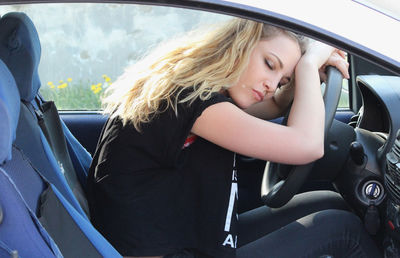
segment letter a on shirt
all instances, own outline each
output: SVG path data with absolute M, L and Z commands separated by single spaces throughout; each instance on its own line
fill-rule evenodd
M 235 220 L 236 218 L 237 220 L 237 214 L 233 214 L 235 204 L 238 198 L 238 187 L 237 180 L 236 159 L 236 154 L 235 152 L 234 157 L 232 176 L 232 181 L 230 195 L 225 224 L 224 231 L 228 233 L 222 245 L 225 246 L 229 246 L 232 248 L 236 248 L 237 236 L 235 235 L 233 236 L 230 232 L 231 228 L 231 224 L 233 216 L 236 216 Z

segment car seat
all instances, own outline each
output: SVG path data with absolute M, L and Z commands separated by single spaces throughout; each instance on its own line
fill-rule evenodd
M 0 222 L 0 256 L 6 255 L 19 255 L 29 257 L 121 257 L 119 253 L 110 245 L 82 214 L 78 213 L 64 197 L 53 184 L 49 183 L 46 179 L 17 146 L 13 143 L 17 136 L 17 127 L 20 108 L 20 97 L 14 80 L 4 63 L 0 61 L 0 118 L 2 122 L 0 128 L 0 205 L 3 216 Z
M 0 257 L 62 257 L 58 248 L 37 219 L 33 211 L 37 206 L 38 194 L 32 194 L 24 193 L 28 198 L 25 200 L 13 181 L 5 171 L 13 167 L 16 173 L 19 173 L 19 167 L 10 160 L 16 155 L 12 155 L 12 143 L 15 139 L 20 107 L 19 100 L 19 94 L 11 75 L 4 63 L 0 61 L 0 121 L 3 121 L 0 125 Z M 41 191 L 44 189 L 41 182 L 28 177 L 24 187 Z M 36 197 L 36 201 L 32 200 Z
M 90 154 L 83 148 L 60 119 L 53 103 L 44 103 L 40 98 L 38 92 L 41 85 L 38 73 L 38 68 L 41 52 L 40 43 L 37 32 L 32 22 L 25 13 L 9 13 L 0 18 L 0 57 L 8 67 L 15 79 L 21 96 L 21 112 L 17 130 L 16 144 L 46 178 L 50 182 L 55 185 L 58 189 L 77 211 L 88 217 L 89 212 L 83 186 L 86 182 L 87 171 L 91 160 Z

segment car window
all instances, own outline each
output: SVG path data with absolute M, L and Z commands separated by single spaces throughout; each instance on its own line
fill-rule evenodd
M 209 26 L 216 22 L 227 19 L 227 16 L 198 11 L 168 7 L 121 4 L 91 4 L 87 3 L 73 4 L 41 4 L 0 6 L 0 14 L 3 15 L 8 12 L 25 12 L 32 20 L 38 32 L 41 44 L 42 53 L 39 70 L 42 85 L 40 92 L 45 99 L 54 100 L 59 110 L 97 110 L 101 108 L 100 99 L 105 89 L 111 85 L 129 64 L 133 63 L 159 43 L 200 26 Z
M 349 83 L 347 79 L 344 79 L 343 81 L 341 94 L 340 99 L 338 104 L 338 108 L 343 109 L 349 109 L 350 105 L 349 100 Z
M 53 100 L 59 110 L 67 110 L 84 111 L 101 110 L 101 98 L 106 90 L 129 65 L 134 63 L 159 43 L 180 35 L 195 28 L 203 26 L 210 26 L 214 23 L 228 19 L 229 16 L 201 11 L 169 7 L 126 4 L 77 3 L 62 4 L 35 4 L 0 6 L 0 14 L 4 15 L 8 12 L 24 12 L 32 19 L 39 34 L 42 52 L 39 70 L 42 85 L 40 91 L 44 99 Z M 342 96 L 339 107 L 348 108 L 348 85 L 344 82 Z

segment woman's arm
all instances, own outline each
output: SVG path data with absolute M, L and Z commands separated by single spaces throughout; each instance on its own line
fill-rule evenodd
M 196 121 L 192 129 L 193 133 L 229 150 L 260 159 L 291 164 L 306 164 L 323 156 L 324 148 L 324 106 L 321 95 L 319 69 L 325 64 L 336 66 L 342 72 L 344 76 L 348 77 L 346 61 L 338 55 L 336 50 L 326 45 L 318 43 L 313 45 L 301 58 L 295 69 L 295 86 L 294 99 L 287 126 L 278 125 L 252 116 L 230 103 L 219 103 L 208 107 Z

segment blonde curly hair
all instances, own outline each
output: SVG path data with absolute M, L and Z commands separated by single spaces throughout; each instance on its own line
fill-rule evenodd
M 224 23 L 206 34 L 193 32 L 180 40 L 173 41 L 161 46 L 143 59 L 127 69 L 123 75 L 106 91 L 106 97 L 101 100 L 105 108 L 104 112 L 109 114 L 113 117 L 118 116 L 122 120 L 123 124 L 132 123 L 139 132 L 141 123 L 148 123 L 158 114 L 172 107 L 176 114 L 178 103 L 192 102 L 197 98 L 204 100 L 210 98 L 213 93 L 225 90 L 236 83 L 248 64 L 250 54 L 259 40 L 266 39 L 282 34 L 287 35 L 298 43 L 303 53 L 305 49 L 303 37 L 289 31 L 274 26 L 243 19 L 236 18 Z M 191 93 L 182 98 L 178 98 L 182 91 L 190 87 L 194 88 Z

